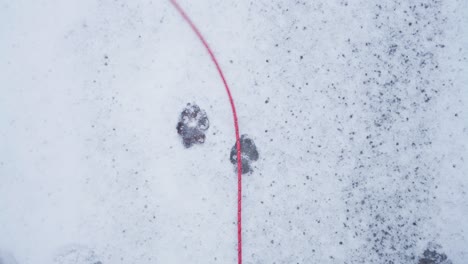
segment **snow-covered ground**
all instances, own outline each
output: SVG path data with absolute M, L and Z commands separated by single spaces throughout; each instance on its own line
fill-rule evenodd
M 313 263 L 409 263 L 468 264 L 468 0 L 381 1 L 354 0 L 287 1 L 183 0 L 179 1 L 209 41 L 229 81 L 238 110 L 241 134 L 247 134 L 254 140 L 260 154 L 251 173 L 243 176 L 244 263 L 308 264 Z M 0 263 L 4 264 L 215 263 L 236 263 L 236 210 L 237 178 L 228 156 L 235 141 L 231 110 L 223 85 L 202 44 L 167 0 L 78 0 L 0 0 Z M 195 103 L 205 110 L 210 124 L 204 143 L 185 148 L 175 126 L 186 103 Z

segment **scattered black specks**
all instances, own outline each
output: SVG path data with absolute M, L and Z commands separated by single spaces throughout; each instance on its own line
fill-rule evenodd
M 177 125 L 177 130 L 178 134 L 182 137 L 183 143 L 186 148 L 189 148 L 195 144 L 200 144 L 204 143 L 206 137 L 205 132 L 209 127 L 209 121 L 205 111 L 201 109 L 198 105 L 188 103 L 187 105 L 180 115 L 178 124 Z
M 107 66 L 108 66 L 109 62 L 109 58 L 108 55 L 104 55 L 104 61 L 105 59 L 104 65 Z

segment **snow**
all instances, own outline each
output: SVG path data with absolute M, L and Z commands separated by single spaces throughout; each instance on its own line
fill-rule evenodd
M 253 172 L 243 176 L 243 217 L 244 263 L 418 263 L 428 249 L 445 255 L 452 264 L 468 263 L 468 130 L 467 113 L 468 88 L 468 2 L 462 0 L 426 1 L 279 1 L 179 1 L 193 19 L 213 49 L 229 82 L 237 107 L 241 133 L 250 135 L 258 149 L 259 159 L 253 163 Z M 18 0 L 0 2 L 0 224 L 0 264 L 77 263 L 236 263 L 236 226 L 237 178 L 229 157 L 235 138 L 230 106 L 223 85 L 205 49 L 168 1 L 91 1 Z M 204 143 L 185 149 L 176 129 L 180 113 L 188 103 L 197 103 L 207 114 L 210 124 Z

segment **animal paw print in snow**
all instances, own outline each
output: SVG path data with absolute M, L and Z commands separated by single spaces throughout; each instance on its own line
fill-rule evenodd
M 177 130 L 178 134 L 182 137 L 183 145 L 187 148 L 189 148 L 195 144 L 201 144 L 205 142 L 205 132 L 209 127 L 209 121 L 205 111 L 201 109 L 198 105 L 188 103 L 180 115 L 178 124 L 177 125 Z
M 254 161 L 258 160 L 259 156 L 256 146 L 252 139 L 251 139 L 246 135 L 242 135 L 240 139 L 241 149 L 242 174 L 245 174 L 253 171 L 252 168 L 251 163 Z M 237 166 L 237 147 L 235 143 L 231 150 L 230 155 L 230 159 L 231 163 Z

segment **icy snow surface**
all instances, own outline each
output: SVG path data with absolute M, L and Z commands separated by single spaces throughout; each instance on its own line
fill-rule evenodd
M 211 44 L 230 85 L 238 110 L 241 134 L 248 134 L 255 142 L 259 155 L 252 172 L 244 175 L 243 222 L 245 264 L 401 263 L 466 264 L 468 260 L 468 1 L 464 0 L 323 0 L 305 1 L 183 0 L 179 1 Z M 124 264 L 236 263 L 236 177 L 229 153 L 235 142 L 232 115 L 224 87 L 203 46 L 167 0 L 79 0 L 0 0 L 0 264 Z M 186 103 L 195 103 L 205 110 L 210 122 L 204 143 L 185 148 L 175 126 Z

